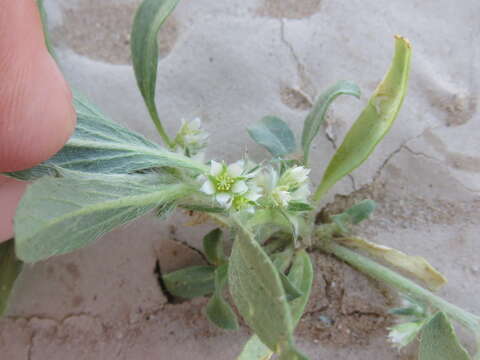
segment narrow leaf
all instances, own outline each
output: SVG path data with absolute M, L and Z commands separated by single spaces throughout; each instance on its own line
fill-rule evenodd
M 229 281 L 230 291 L 237 308 L 247 324 L 272 351 L 276 351 L 283 344 L 292 342 L 293 324 L 291 314 L 284 290 L 277 270 L 268 256 L 248 232 L 242 230 L 234 243 L 230 258 L 229 271 Z
M 302 292 L 294 285 L 284 273 L 279 271 L 279 275 L 287 297 L 287 301 L 289 302 L 298 298 L 302 296 Z
M 340 81 L 325 91 L 318 99 L 313 108 L 305 120 L 302 136 L 302 144 L 304 155 L 304 164 L 308 164 L 309 155 L 311 144 L 325 120 L 325 116 L 329 106 L 339 95 L 350 95 L 360 98 L 360 89 L 356 84 L 346 81 Z
M 165 185 L 157 184 L 159 178 L 155 175 L 104 175 L 102 176 L 54 178 L 50 177 L 44 177 L 30 186 L 19 205 L 15 219 L 16 248 L 17 256 L 25 262 L 36 262 L 54 255 L 66 253 L 85 246 L 116 227 L 126 223 L 148 212 L 163 203 L 170 202 L 186 196 L 195 190 L 183 184 Z
M 2 243 L 0 243 L 0 318 L 6 310 L 8 303 L 9 298 L 15 282 L 22 269 L 22 262 L 17 259 L 15 255 L 14 246 L 14 240 L 12 239 Z
M 138 86 L 143 97 L 152 119 L 159 133 L 169 147 L 173 145 L 165 131 L 159 118 L 157 108 L 155 104 L 155 95 L 157 75 L 158 57 L 158 33 L 162 25 L 177 5 L 180 0 L 144 0 L 137 11 L 134 21 L 131 38 L 131 48 L 133 65 Z
M 224 287 L 227 281 L 228 273 L 228 265 L 226 264 L 219 267 L 215 270 L 215 291 L 206 308 L 206 311 L 208 319 L 217 326 L 226 330 L 236 330 L 239 328 L 237 318 L 232 308 L 223 298 L 222 293 Z
M 287 124 L 282 120 L 273 116 L 266 116 L 259 122 L 248 128 L 248 132 L 254 141 L 268 150 L 274 157 L 281 157 L 289 154 L 295 151 L 296 147 L 295 138 L 293 133 Z
M 424 258 L 420 256 L 412 256 L 392 248 L 374 243 L 362 238 L 354 237 L 337 238 L 338 242 L 350 248 L 362 250 L 375 257 L 404 271 L 414 277 L 422 281 L 432 290 L 437 290 L 447 282 L 446 278 L 438 271 Z
M 77 114 L 77 126 L 73 135 L 61 151 L 45 162 L 33 168 L 8 174 L 7 175 L 23 180 L 34 180 L 45 175 L 56 175 L 60 169 L 65 169 L 97 174 L 123 174 L 165 166 L 185 168 L 198 172 L 208 171 L 206 166 L 182 155 L 165 150 L 142 136 L 106 119 L 95 107 L 90 104 L 79 94 L 75 94 L 74 103 Z
M 422 332 L 419 353 L 419 360 L 468 360 L 471 358 L 466 351 L 461 345 L 458 340 L 453 327 L 443 312 L 438 312 L 425 326 Z
M 203 296 L 213 293 L 215 289 L 215 268 L 211 266 L 193 266 L 169 273 L 163 276 L 163 281 L 168 291 L 175 296 L 187 299 L 191 299 L 196 297 Z
M 402 37 L 396 35 L 395 52 L 390 69 L 371 97 L 367 105 L 347 134 L 343 142 L 332 158 L 325 172 L 321 183 L 313 198 L 317 201 L 339 180 L 361 165 L 368 157 L 390 129 L 401 107 L 407 88 L 410 67 L 411 47 L 409 41 Z
M 226 259 L 225 258 L 223 244 L 222 236 L 222 232 L 220 228 L 216 228 L 203 237 L 203 247 L 205 255 L 207 259 L 211 264 L 216 265 L 220 265 L 224 263 Z

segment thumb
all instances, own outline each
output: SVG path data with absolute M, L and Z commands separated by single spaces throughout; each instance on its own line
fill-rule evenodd
M 34 0 L 0 0 L 0 7 L 0 97 L 0 172 L 20 170 L 31 167 L 49 158 L 60 149 L 74 130 L 76 117 L 72 102 L 72 95 L 56 64 L 46 49 L 43 36 L 41 19 Z

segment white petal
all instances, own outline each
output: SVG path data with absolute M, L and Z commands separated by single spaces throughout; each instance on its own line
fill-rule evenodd
M 254 184 L 250 184 L 250 186 L 249 191 L 243 196 L 246 198 L 251 201 L 255 201 L 259 199 L 263 195 L 262 190 L 262 188 Z
M 283 206 L 287 206 L 291 199 L 291 196 L 289 192 L 284 191 L 280 191 L 279 194 L 279 196 Z
M 300 183 L 305 182 L 310 171 L 310 169 L 308 169 L 302 166 L 299 166 L 292 169 L 292 174 L 295 179 Z
M 211 162 L 211 166 L 210 173 L 212 176 L 216 176 L 220 174 L 223 168 L 222 164 L 219 163 L 213 160 Z
M 233 185 L 232 190 L 233 192 L 237 194 L 241 194 L 246 192 L 248 191 L 248 187 L 245 181 L 238 181 Z
M 272 168 L 274 167 L 270 167 L 269 169 L 270 179 L 270 185 L 269 183 L 270 189 L 276 188 L 274 187 L 277 185 L 279 178 L 278 174 L 275 169 Z
M 261 193 L 251 192 L 250 192 L 243 196 L 246 196 L 244 197 L 251 201 L 255 201 L 259 199 L 262 195 Z
M 199 130 L 201 126 L 201 120 L 198 116 L 197 118 L 193 119 L 190 124 L 190 128 L 193 130 Z
M 208 180 L 208 179 L 205 175 L 201 174 L 202 175 L 198 175 L 195 179 L 198 183 L 202 183 Z
M 214 185 L 211 180 L 207 180 L 202 186 L 200 190 L 201 191 L 206 194 L 211 195 L 212 195 L 215 193 L 215 189 Z
M 229 207 L 232 199 L 231 195 L 227 193 L 219 193 L 216 195 L 216 199 L 219 204 L 224 207 Z
M 238 161 L 234 163 L 229 165 L 227 169 L 227 173 L 230 177 L 234 178 L 239 177 L 242 173 L 244 169 L 244 161 L 242 160 L 238 160 Z
M 310 190 L 309 189 L 308 184 L 304 184 L 298 189 L 294 192 L 292 194 L 292 199 L 299 200 L 303 200 L 307 198 L 310 194 Z

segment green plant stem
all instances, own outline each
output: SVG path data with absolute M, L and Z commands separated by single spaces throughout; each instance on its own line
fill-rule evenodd
M 477 341 L 480 340 L 480 317 L 466 311 L 457 306 L 446 301 L 403 276 L 392 270 L 370 259 L 332 241 L 323 241 L 316 244 L 318 248 L 334 255 L 360 271 L 391 286 L 400 292 L 410 296 L 422 302 L 426 303 L 439 310 L 442 311 L 450 317 L 469 329 L 475 334 Z M 480 353 L 474 358 L 479 359 Z
M 162 124 L 155 106 L 155 104 L 152 105 L 154 106 L 147 106 L 152 120 L 159 134 L 166 145 L 171 149 L 175 148 L 175 144 L 170 138 L 166 132 Z

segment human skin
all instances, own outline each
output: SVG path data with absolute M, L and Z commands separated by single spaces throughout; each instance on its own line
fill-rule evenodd
M 75 127 L 76 117 L 72 102 L 72 94 L 55 62 L 46 49 L 40 16 L 34 0 L 0 0 L 0 173 L 29 168 L 47 159 L 57 152 L 68 139 Z M 17 205 L 28 184 L 0 176 L 0 242 L 7 240 L 13 236 L 13 219 Z

